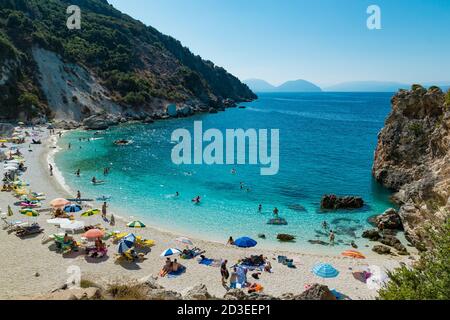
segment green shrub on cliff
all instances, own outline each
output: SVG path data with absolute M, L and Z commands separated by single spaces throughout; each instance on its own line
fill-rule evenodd
M 450 88 L 446 94 L 445 99 L 445 103 L 447 107 L 450 107 Z
M 450 218 L 437 230 L 435 231 L 429 231 L 430 248 L 422 254 L 421 258 L 414 266 L 410 268 L 403 266 L 395 270 L 389 274 L 390 281 L 384 288 L 379 291 L 380 298 L 386 300 L 450 300 Z

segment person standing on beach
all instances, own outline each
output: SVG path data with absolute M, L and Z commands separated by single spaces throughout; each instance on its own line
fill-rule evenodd
M 222 262 L 220 271 L 221 273 L 222 281 L 222 285 L 225 286 L 226 286 L 227 280 L 229 277 L 229 272 L 227 268 L 227 260 L 226 260 Z
M 52 164 L 49 164 L 50 177 L 51 176 L 53 176 L 53 168 Z
M 105 220 L 107 213 L 107 204 L 105 201 L 102 206 L 102 218 L 104 218 Z
M 81 194 L 79 190 L 77 192 L 77 196 L 76 198 L 79 202 L 81 199 Z

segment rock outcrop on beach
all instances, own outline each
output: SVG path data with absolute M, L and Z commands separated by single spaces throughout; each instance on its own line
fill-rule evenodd
M 103 112 L 122 115 L 129 114 L 134 115 L 145 114 L 159 118 L 166 116 L 167 105 L 176 105 L 176 116 L 186 116 L 194 112 L 217 110 L 235 106 L 235 102 L 255 100 L 256 96 L 245 84 L 222 68 L 192 53 L 178 41 L 118 11 L 105 0 L 56 0 L 50 2 L 46 0 L 3 0 L 0 9 L 0 119 L 30 121 L 37 119 L 73 120 L 80 122 L 93 115 Z M 65 26 L 69 16 L 66 12 L 69 5 L 78 5 L 81 10 L 81 30 L 70 30 Z
M 438 86 L 427 89 L 415 84 L 411 90 L 400 90 L 392 99 L 392 111 L 386 121 L 385 126 L 379 134 L 373 169 L 374 178 L 386 187 L 397 192 L 392 198 L 400 207 L 398 214 L 408 240 L 415 245 L 420 248 L 427 243 L 424 229 L 435 224 L 439 224 L 449 217 L 450 211 L 450 93 L 444 94 Z M 387 226 L 382 218 L 379 222 Z
M 364 202 L 362 198 L 360 197 L 349 196 L 341 197 L 334 195 L 324 195 L 321 200 L 321 209 L 329 210 L 348 209 L 356 209 L 360 208 L 364 206 Z

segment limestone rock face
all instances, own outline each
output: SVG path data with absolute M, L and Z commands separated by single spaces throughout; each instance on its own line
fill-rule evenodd
M 450 215 L 450 108 L 445 101 L 445 95 L 438 87 L 432 87 L 427 90 L 418 85 L 414 85 L 411 90 L 400 90 L 392 99 L 392 111 L 386 121 L 385 126 L 379 134 L 373 168 L 373 174 L 376 180 L 385 186 L 397 192 L 393 198 L 401 207 L 398 213 L 404 228 L 406 236 L 414 245 L 420 246 L 426 242 L 424 235 L 424 227 L 428 224 L 438 224 Z
M 185 300 L 207 300 L 212 298 L 212 297 L 209 293 L 206 286 L 203 284 L 201 284 L 194 287 L 188 291 L 184 297 Z
M 299 295 L 293 297 L 293 300 L 336 300 L 336 298 L 331 292 L 327 286 L 318 284 L 314 284 L 308 289 Z
M 402 230 L 403 228 L 401 219 L 396 210 L 392 208 L 386 210 L 383 214 L 377 217 L 376 216 L 375 222 L 378 228 L 378 229 L 383 230 L 387 229 L 396 230 Z

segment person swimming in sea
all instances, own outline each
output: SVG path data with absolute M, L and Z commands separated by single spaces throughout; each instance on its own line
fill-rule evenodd
M 322 224 L 323 229 L 327 230 L 328 228 L 328 223 L 325 221 L 323 221 Z
M 77 177 L 80 177 L 80 169 L 77 169 L 77 171 L 75 173 Z
M 191 201 L 194 202 L 195 204 L 199 204 L 201 200 L 201 198 L 202 197 L 198 196 L 196 197 Z
M 236 170 L 234 167 L 231 171 L 231 174 L 235 175 L 236 174 Z
M 278 218 L 279 211 L 277 207 L 275 207 L 273 211 L 274 216 L 277 220 Z
M 261 213 L 262 211 L 262 204 L 259 204 L 258 208 L 258 212 Z
M 175 197 L 179 197 L 179 195 L 180 195 L 178 191 L 175 193 Z

